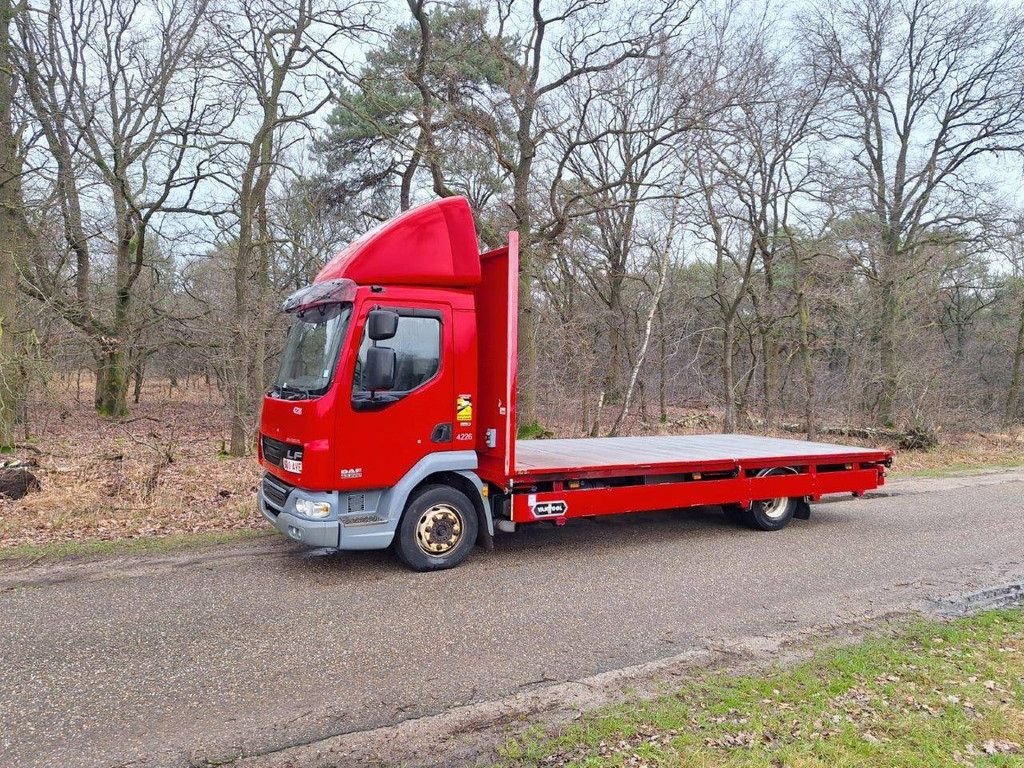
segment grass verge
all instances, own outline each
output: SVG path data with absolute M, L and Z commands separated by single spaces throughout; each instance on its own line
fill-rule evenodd
M 984 473 L 990 471 L 1018 469 L 1024 466 L 1024 456 L 1014 456 L 1002 461 L 992 461 L 980 464 L 965 462 L 953 463 L 946 466 L 940 466 L 917 469 L 902 473 L 895 472 L 894 476 L 925 478 L 940 478 L 959 474 Z
M 44 544 L 29 544 L 0 549 L 0 562 L 24 560 L 31 561 L 77 557 L 99 557 L 119 555 L 158 554 L 182 550 L 237 543 L 271 535 L 270 531 L 244 530 L 233 530 L 169 535 L 165 536 L 109 540 L 80 540 L 55 541 Z
M 920 622 L 890 637 L 869 640 L 855 646 L 821 652 L 814 660 L 765 674 L 742 676 L 710 674 L 658 699 L 608 708 L 589 715 L 555 738 L 531 733 L 509 742 L 502 751 L 504 766 L 652 767 L 817 768 L 940 766 L 1024 766 L 1024 611 L 1011 610 L 986 613 L 948 623 Z

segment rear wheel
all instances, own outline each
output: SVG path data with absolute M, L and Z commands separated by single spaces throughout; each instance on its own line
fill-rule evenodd
M 411 568 L 418 571 L 440 570 L 456 566 L 469 555 L 477 539 L 478 523 L 475 508 L 467 496 L 456 489 L 443 485 L 429 485 L 419 490 L 410 498 L 396 533 L 394 548 L 400 559 Z
M 793 517 L 800 499 L 789 497 L 778 497 L 778 498 L 753 502 L 748 510 L 736 505 L 727 505 L 722 508 L 730 518 L 734 520 L 757 530 L 770 531 L 780 530 L 788 525 Z M 760 471 L 757 477 L 788 474 L 795 474 L 795 470 L 788 468 L 774 468 Z

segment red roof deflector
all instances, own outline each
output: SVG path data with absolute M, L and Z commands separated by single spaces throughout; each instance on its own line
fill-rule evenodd
M 481 283 L 481 270 L 475 226 L 468 201 L 462 196 L 439 199 L 411 209 L 366 233 L 333 257 L 317 276 L 315 282 L 345 278 L 362 285 L 378 284 L 471 287 Z

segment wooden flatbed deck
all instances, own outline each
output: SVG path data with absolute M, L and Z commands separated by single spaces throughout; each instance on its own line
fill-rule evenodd
M 528 476 L 584 472 L 698 465 L 707 469 L 753 463 L 780 466 L 812 462 L 882 461 L 890 455 L 886 451 L 799 440 L 747 435 L 712 434 L 708 435 L 525 440 L 516 441 L 515 474 Z

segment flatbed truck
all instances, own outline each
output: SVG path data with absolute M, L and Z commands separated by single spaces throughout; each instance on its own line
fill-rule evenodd
M 513 532 L 519 526 L 544 522 L 561 525 L 571 518 L 716 505 L 740 522 L 760 531 L 782 530 L 793 518 L 808 518 L 811 503 L 828 494 L 860 495 L 882 485 L 893 455 L 889 451 L 760 436 L 731 434 L 530 440 L 517 439 L 516 394 L 518 295 L 518 237 L 512 232 L 505 247 L 480 254 L 470 204 L 462 197 L 447 197 L 413 208 L 362 236 L 330 260 L 310 285 L 287 298 L 282 309 L 294 316 L 278 374 L 262 403 L 257 455 L 264 470 L 257 502 L 263 516 L 286 536 L 307 546 L 340 550 L 394 549 L 402 561 L 419 572 L 455 567 L 479 544 L 492 547 L 495 530 Z

